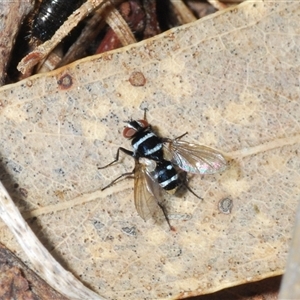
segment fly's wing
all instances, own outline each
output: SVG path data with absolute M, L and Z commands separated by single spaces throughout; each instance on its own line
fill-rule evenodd
M 134 196 L 135 206 L 137 211 L 141 218 L 146 221 L 151 218 L 155 218 L 155 216 L 159 214 L 161 210 L 162 192 L 160 187 L 158 183 L 152 178 L 145 165 L 138 162 L 136 162 L 134 187 Z
M 169 144 L 168 150 L 171 154 L 172 158 L 171 159 L 172 163 L 176 165 L 181 169 L 188 173 L 201 174 L 212 174 L 224 171 L 227 167 L 227 162 L 223 155 L 217 151 L 209 147 L 204 146 L 186 142 L 178 139 L 173 139 L 175 140 L 167 141 Z

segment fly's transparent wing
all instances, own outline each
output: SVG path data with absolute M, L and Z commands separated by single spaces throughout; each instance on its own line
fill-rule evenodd
M 136 209 L 140 217 L 146 221 L 151 218 L 155 218 L 155 216 L 159 214 L 161 210 L 161 206 L 159 204 L 162 200 L 162 192 L 160 187 L 158 183 L 151 177 L 150 173 L 147 169 L 147 166 L 137 161 L 136 164 L 135 170 L 134 193 L 134 200 Z
M 172 158 L 171 159 L 172 163 L 178 166 L 178 167 L 186 172 L 197 174 L 212 174 L 224 171 L 227 167 L 227 162 L 223 155 L 217 151 L 209 147 L 204 146 L 186 142 L 178 139 L 167 141 L 169 146 L 167 150 L 171 153 Z

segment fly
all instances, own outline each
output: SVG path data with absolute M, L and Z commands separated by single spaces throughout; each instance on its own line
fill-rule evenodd
M 131 141 L 133 150 L 129 150 L 122 147 L 118 148 L 115 160 L 108 164 L 97 169 L 103 169 L 113 164 L 119 160 L 120 151 L 134 158 L 135 162 L 135 166 L 132 172 L 122 174 L 101 190 L 104 190 L 111 186 L 121 178 L 134 175 L 134 198 L 135 206 L 139 215 L 146 221 L 155 215 L 159 209 L 161 209 L 170 227 L 171 228 L 163 202 L 162 190 L 174 195 L 178 187 L 182 184 L 198 198 L 202 199 L 190 189 L 186 182 L 181 180 L 180 173 L 190 173 L 203 175 L 218 173 L 224 171 L 227 167 L 227 162 L 223 155 L 212 148 L 191 143 L 181 140 L 186 133 L 174 139 L 159 137 L 153 130 L 151 126 L 146 119 L 146 110 L 143 120 L 133 120 L 129 121 L 123 131 L 123 136 Z

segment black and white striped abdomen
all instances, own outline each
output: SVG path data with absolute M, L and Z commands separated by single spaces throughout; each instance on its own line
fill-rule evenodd
M 163 149 L 162 151 L 163 145 L 161 139 L 155 135 L 155 133 L 150 130 L 144 130 L 146 131 L 139 132 L 137 133 L 132 141 L 132 146 L 134 150 L 134 156 L 138 158 L 143 157 L 151 159 L 157 161 L 159 161 L 163 159 Z
M 154 172 L 154 178 L 159 184 L 163 189 L 171 193 L 174 193 L 179 185 L 179 180 L 177 172 L 169 161 L 165 160 L 160 160 L 162 161 L 158 162 Z

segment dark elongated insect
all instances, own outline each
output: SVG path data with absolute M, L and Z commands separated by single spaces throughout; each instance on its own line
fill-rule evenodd
M 44 42 L 50 39 L 54 34 L 57 30 L 64 22 L 83 2 L 83 0 L 44 0 L 39 7 L 38 11 L 33 20 L 32 31 L 32 36 Z
M 163 203 L 162 190 L 171 193 L 175 192 L 181 183 L 185 184 L 188 190 L 192 192 L 196 197 L 201 198 L 192 191 L 188 186 L 186 182 L 181 182 L 179 176 L 179 169 L 182 172 L 198 174 L 212 174 L 224 171 L 227 166 L 226 160 L 221 153 L 211 148 L 201 145 L 186 142 L 181 139 L 186 133 L 174 139 L 159 137 L 152 129 L 146 120 L 146 111 L 143 120 L 130 120 L 123 131 L 123 136 L 132 140 L 133 151 L 120 147 L 118 148 L 115 160 L 99 169 L 106 168 L 119 160 L 119 153 L 121 151 L 135 159 L 135 166 L 133 171 L 121 175 L 112 181 L 109 185 L 105 186 L 102 190 L 108 188 L 121 178 L 134 175 L 135 182 L 134 187 L 134 199 L 136 208 L 138 213 L 145 221 L 154 216 L 159 207 L 163 212 L 169 225 L 169 221 Z

